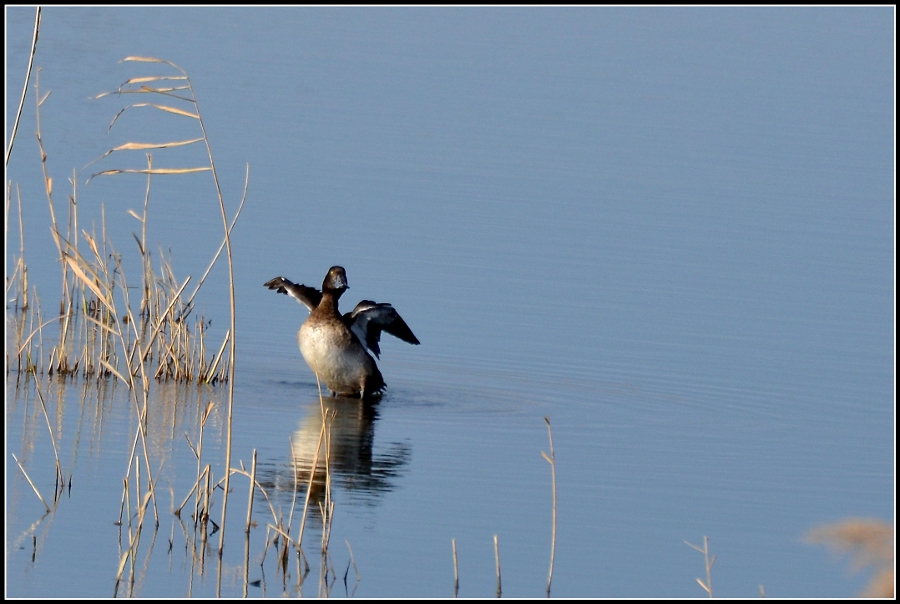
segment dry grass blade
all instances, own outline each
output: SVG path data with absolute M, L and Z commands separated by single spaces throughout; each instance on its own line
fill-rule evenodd
M 85 240 L 88 244 L 91 250 L 98 262 L 102 262 L 103 257 L 100 252 L 94 238 L 89 235 L 86 231 L 82 230 L 82 235 Z
M 151 170 L 145 169 L 112 169 L 93 174 L 87 181 L 89 183 L 93 178 L 105 175 L 122 174 L 143 174 L 162 175 L 185 174 L 211 171 L 210 167 L 205 167 L 183 168 L 156 168 Z
M 118 151 L 141 150 L 164 149 L 190 145 L 203 141 L 202 137 L 195 139 L 180 141 L 174 141 L 162 143 L 150 143 L 128 142 L 109 150 L 99 157 L 88 164 L 90 165 Z M 185 113 L 180 111 L 178 113 Z
M 128 380 L 123 376 L 112 366 L 106 361 L 102 359 L 98 360 L 104 368 L 105 368 L 123 383 L 128 383 Z
M 150 103 L 138 103 L 122 108 L 112 119 L 107 129 L 107 135 L 117 121 L 124 113 L 127 109 L 139 107 L 151 107 L 162 111 L 193 118 L 199 120 L 199 115 L 184 110 L 169 106 Z M 114 93 L 101 93 L 94 97 L 94 100 L 113 94 L 120 94 L 125 91 L 120 90 Z M 86 165 L 90 165 L 98 160 L 94 160 Z M 145 91 L 137 91 L 140 92 L 147 92 Z
M 201 137 L 195 139 L 180 141 L 174 141 L 163 143 L 146 143 L 130 142 L 111 149 L 108 153 L 116 151 L 129 150 L 163 149 L 184 146 L 204 141 Z
M 171 106 L 152 103 L 139 103 L 129 106 L 134 108 L 143 107 L 151 107 L 161 111 L 183 116 L 199 120 L 199 116 L 198 114 Z M 149 90 L 145 90 L 141 92 L 149 93 Z
M 48 320 L 41 324 L 31 332 L 20 347 L 17 352 L 17 356 L 21 355 L 33 337 L 35 335 L 40 332 L 42 328 L 53 322 L 62 320 L 65 317 L 55 317 L 55 318 Z
M 181 69 L 174 64 L 166 60 L 152 57 L 130 56 L 125 58 L 120 62 L 147 62 L 160 63 L 167 64 L 178 69 L 183 72 Z
M 106 331 L 111 335 L 118 337 L 121 337 L 119 331 L 112 326 L 103 323 L 99 321 L 88 315 L 84 315 L 83 318 L 93 323 L 98 327 Z
M 95 281 L 88 277 L 81 268 L 76 260 L 71 256 L 67 254 L 64 254 L 65 261 L 79 278 L 97 297 L 99 301 L 103 302 L 108 309 L 111 309 L 111 305 L 106 295 L 99 288 Z
M 113 95 L 132 94 L 146 94 L 151 93 L 160 94 L 188 102 L 193 102 L 192 98 L 171 94 L 172 92 L 179 91 L 190 90 L 190 86 L 181 86 L 165 88 L 154 88 L 145 85 L 135 88 L 120 88 L 113 92 L 109 92 L 101 93 L 95 96 L 94 100 L 107 96 Z
M 129 78 L 124 84 L 131 85 L 129 84 L 134 84 L 158 81 L 170 81 L 168 80 L 184 81 L 188 78 L 184 76 L 145 76 L 141 77 Z

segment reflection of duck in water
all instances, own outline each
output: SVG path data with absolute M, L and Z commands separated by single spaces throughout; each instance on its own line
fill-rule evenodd
M 405 322 L 390 304 L 363 300 L 351 311 L 343 315 L 339 313 L 338 302 L 343 292 L 349 288 L 344 267 L 332 266 L 323 281 L 322 291 L 300 284 L 296 284 L 282 277 L 276 277 L 263 285 L 268 288 L 291 296 L 307 307 L 311 314 L 298 331 L 298 341 L 301 352 L 307 363 L 325 384 L 333 395 L 358 396 L 362 398 L 381 392 L 386 385 L 378 368 L 367 348 L 378 357 L 380 353 L 379 344 L 381 332 L 385 331 L 411 344 L 420 343 Z
M 324 399 L 322 403 L 317 399 L 308 406 L 308 413 L 291 439 L 293 462 L 297 483 L 302 488 L 309 483 L 311 473 L 313 473 L 311 496 L 314 501 L 321 501 L 326 479 L 326 456 L 333 483 L 366 499 L 393 488 L 393 480 L 398 474 L 399 468 L 407 463 L 410 453 L 409 446 L 402 443 L 392 443 L 386 452 L 378 455 L 373 455 L 374 427 L 378 409 L 368 401 L 355 398 L 332 397 Z M 326 434 L 317 455 L 323 423 L 323 413 L 328 419 Z

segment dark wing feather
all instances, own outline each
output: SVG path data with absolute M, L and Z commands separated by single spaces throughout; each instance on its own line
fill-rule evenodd
M 322 293 L 317 289 L 300 284 L 296 284 L 284 278 L 279 276 L 265 283 L 264 286 L 279 293 L 287 294 L 306 306 L 310 311 L 314 310 L 318 305 L 322 297 Z
M 364 343 L 378 358 L 380 354 L 379 342 L 382 330 L 409 343 L 419 345 L 419 341 L 405 322 L 391 305 L 387 303 L 377 303 L 367 300 L 363 300 L 351 311 L 343 316 L 344 321 L 350 328 L 360 341 Z

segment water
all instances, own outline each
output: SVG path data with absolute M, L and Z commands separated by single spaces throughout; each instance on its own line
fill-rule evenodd
M 851 516 L 894 517 L 893 295 L 893 13 L 888 9 L 260 9 L 44 8 L 36 61 L 45 93 L 41 127 L 58 205 L 76 169 L 80 222 L 99 231 L 101 203 L 117 250 L 130 255 L 139 224 L 125 212 L 143 208 L 143 176 L 87 177 L 104 169 L 145 166 L 144 154 L 122 152 L 86 165 L 122 142 L 179 140 L 197 136 L 195 125 L 142 108 L 129 109 L 106 135 L 111 119 L 132 97 L 89 98 L 158 67 L 117 62 L 129 55 L 162 57 L 187 69 L 200 101 L 230 216 L 237 207 L 249 163 L 249 197 L 234 233 L 238 348 L 232 466 L 249 465 L 253 448 L 273 506 L 287 515 L 293 500 L 291 460 L 318 430 L 316 385 L 295 344 L 306 309 L 261 287 L 276 274 L 317 287 L 330 265 L 346 266 L 350 285 L 344 309 L 364 298 L 394 303 L 423 344 L 415 347 L 386 336 L 380 365 L 389 391 L 375 409 L 341 404 L 335 449 L 334 595 L 436 597 L 453 595 L 452 538 L 458 541 L 461 597 L 495 595 L 493 535 L 499 536 L 504 596 L 543 596 L 549 562 L 551 501 L 546 415 L 552 422 L 558 473 L 558 533 L 552 595 L 586 597 L 697 597 L 703 557 L 685 545 L 710 536 L 715 596 L 756 596 L 835 597 L 856 595 L 868 579 L 802 536 L 816 525 Z M 127 390 L 121 384 L 100 395 L 79 381 L 41 383 L 73 487 L 49 517 L 9 456 L 7 466 L 7 595 L 20 597 L 111 596 L 121 553 L 117 521 L 127 458 L 137 424 Z M 203 569 L 190 561 L 187 533 L 165 506 L 181 504 L 197 472 L 184 432 L 196 443 L 200 409 L 217 403 L 205 433 L 204 458 L 222 469 L 225 429 L 222 389 L 157 386 L 153 390 L 155 433 L 151 459 L 160 472 L 160 530 L 143 534 L 133 594 L 144 597 L 242 595 L 247 478 L 233 476 L 224 564 L 216 567 L 217 533 Z M 153 179 L 148 239 L 171 254 L 179 279 L 200 277 L 219 243 L 222 225 L 210 177 L 204 174 Z M 27 102 L 7 177 L 22 188 L 28 274 L 51 309 L 60 284 L 36 145 L 33 89 Z M 19 390 L 7 377 L 7 443 L 44 494 L 53 490 L 53 452 L 32 385 Z M 250 551 L 249 596 L 317 595 L 316 569 L 301 589 L 276 573 L 271 547 L 262 561 L 269 504 L 257 495 Z M 17 107 L 33 26 L 32 8 L 7 8 L 7 123 Z M 219 342 L 229 322 L 223 262 L 202 290 L 200 306 Z M 204 149 L 155 151 L 154 166 L 203 166 Z M 349 557 L 349 541 L 362 580 L 341 582 Z M 313 514 L 304 546 L 314 548 L 321 527 Z M 7 251 L 19 249 L 14 225 Z

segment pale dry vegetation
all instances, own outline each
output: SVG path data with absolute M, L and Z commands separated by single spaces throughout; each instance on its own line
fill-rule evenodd
M 826 544 L 835 553 L 850 554 L 852 561 L 852 567 L 856 570 L 869 569 L 873 570 L 873 576 L 859 597 L 894 598 L 894 554 L 895 548 L 894 525 L 877 519 L 851 518 L 818 527 L 808 533 L 806 537 L 810 542 Z

